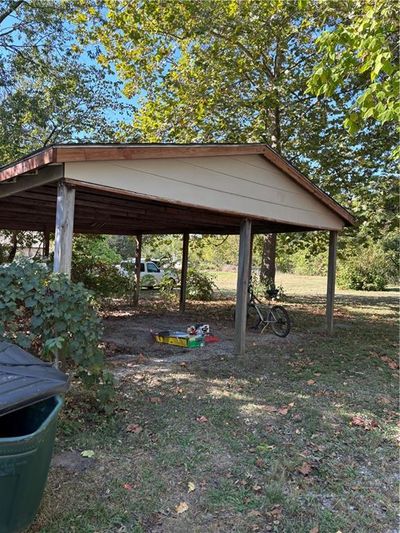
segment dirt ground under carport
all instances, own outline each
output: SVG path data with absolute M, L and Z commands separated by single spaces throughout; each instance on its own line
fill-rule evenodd
M 175 310 L 168 309 L 154 293 L 150 299 L 144 299 L 139 307 L 135 309 L 120 304 L 104 313 L 103 325 L 104 329 L 103 339 L 109 359 L 117 364 L 117 361 L 162 364 L 169 364 L 187 361 L 191 362 L 223 357 L 227 358 L 233 357 L 234 347 L 234 323 L 233 316 L 234 302 L 229 300 L 220 300 L 207 305 L 201 302 L 189 303 L 187 312 L 182 314 Z M 200 348 L 185 348 L 154 342 L 153 332 L 169 330 L 178 331 L 186 331 L 187 327 L 197 323 L 209 324 L 211 333 L 219 338 L 219 342 L 209 343 Z M 280 338 L 268 331 L 262 335 L 257 331 L 247 330 L 247 344 L 254 347 L 265 345 L 291 346 L 297 339 L 299 335 L 293 334 L 286 338 Z

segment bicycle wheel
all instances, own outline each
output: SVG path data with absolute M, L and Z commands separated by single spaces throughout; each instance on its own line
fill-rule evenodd
M 261 322 L 261 320 L 257 312 L 255 307 L 253 305 L 249 305 L 248 307 L 247 318 L 247 327 L 251 329 L 258 329 L 259 326 Z
M 270 322 L 271 327 L 273 331 L 277 336 L 281 337 L 285 337 L 289 334 L 291 326 L 290 319 L 288 314 L 285 308 L 281 306 L 273 306 L 270 311 L 268 317 L 268 322 Z
M 247 327 L 250 329 L 258 329 L 258 328 L 260 324 L 261 320 L 254 306 L 252 305 L 248 305 L 247 310 Z M 234 311 L 233 315 L 233 319 L 235 322 L 236 312 L 237 311 Z

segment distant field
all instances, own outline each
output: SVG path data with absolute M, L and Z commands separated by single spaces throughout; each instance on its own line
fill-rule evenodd
M 309 294 L 322 295 L 326 294 L 326 289 L 327 279 L 323 276 L 308 276 L 282 273 L 278 272 L 276 278 L 276 284 L 283 286 L 284 291 L 288 296 Z M 222 291 L 228 293 L 236 291 L 236 272 L 222 272 L 212 271 L 210 274 L 218 287 Z M 372 292 L 336 289 L 337 295 L 367 295 L 371 297 L 388 296 L 395 296 L 399 288 L 393 287 L 381 292 Z

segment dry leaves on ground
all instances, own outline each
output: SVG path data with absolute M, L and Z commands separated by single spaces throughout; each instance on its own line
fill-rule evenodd
M 283 509 L 281 505 L 274 505 L 271 511 L 266 513 L 269 516 L 275 521 L 277 521 L 281 520 L 283 513 Z
M 134 424 L 130 424 L 126 427 L 126 431 L 132 433 L 139 433 L 144 429 L 139 424 L 133 423 Z
M 196 487 L 197 486 L 193 483 L 195 482 L 190 481 L 189 483 L 188 481 L 188 491 L 189 493 L 195 491 Z
M 150 397 L 149 400 L 151 403 L 156 404 L 161 404 L 161 399 L 158 397 Z
M 298 466 L 298 470 L 302 475 L 306 476 L 310 474 L 312 470 L 312 466 L 308 463 L 307 462 L 303 462 L 303 463 L 299 468 Z
M 399 366 L 398 362 L 388 356 L 382 355 L 384 356 L 380 356 L 380 359 L 387 364 L 387 365 L 390 369 L 395 370 L 399 368 Z
M 361 416 L 357 415 L 351 419 L 350 424 L 350 425 L 358 427 L 361 427 L 368 431 L 373 429 L 379 427 L 378 422 L 374 419 L 369 420 Z
M 175 510 L 177 514 L 181 514 L 187 511 L 189 508 L 188 504 L 185 502 L 180 502 L 175 508 Z
M 208 422 L 208 418 L 206 416 L 202 415 L 196 418 L 196 421 L 200 423 L 204 423 Z
M 255 462 L 255 465 L 259 468 L 264 468 L 266 466 L 266 462 L 261 458 L 257 458 Z
M 310 379 L 310 380 L 307 381 L 307 385 L 312 385 L 316 383 L 315 380 Z
M 294 402 L 292 402 L 287 405 L 284 405 L 278 408 L 274 406 L 270 405 L 265 405 L 264 408 L 268 413 L 277 413 L 281 415 L 286 415 L 290 409 L 294 406 Z

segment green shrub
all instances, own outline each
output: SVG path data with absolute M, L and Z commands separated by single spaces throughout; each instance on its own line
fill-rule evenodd
M 313 255 L 306 250 L 299 250 L 293 254 L 291 258 L 292 264 L 292 268 L 291 272 L 298 275 L 306 275 L 315 276 L 320 275 L 325 276 L 327 273 L 328 260 L 328 256 L 326 251 Z
M 348 259 L 342 262 L 339 267 L 337 281 L 340 288 L 357 290 L 374 291 L 379 291 L 384 290 L 388 282 L 386 265 L 384 257 L 374 250 L 368 250 L 360 253 L 357 257 Z
M 159 290 L 161 298 L 167 303 L 173 303 L 177 298 L 177 293 L 175 290 L 176 286 L 176 282 L 172 277 L 164 276 L 161 280 L 159 284 Z
M 79 235 L 74 237 L 73 245 L 72 268 L 72 281 L 83 283 L 86 288 L 94 292 L 96 296 L 105 297 L 113 297 L 124 296 L 128 294 L 132 288 L 132 281 L 118 272 L 116 265 L 121 262 L 121 256 L 112 249 L 108 243 L 107 237 L 100 235 L 93 236 Z
M 187 298 L 192 300 L 209 301 L 213 299 L 214 290 L 216 287 L 214 283 L 211 278 L 207 275 L 192 268 L 188 270 L 187 283 Z
M 58 357 L 64 368 L 71 368 L 84 385 L 95 389 L 99 398 L 103 400 L 112 395 L 112 376 L 104 370 L 104 357 L 99 345 L 102 333 L 101 321 L 97 314 L 92 294 L 80 283 L 75 284 L 64 275 L 50 273 L 46 267 L 27 260 L 20 260 L 0 268 L 0 338 L 14 343 L 45 359 Z
M 262 281 L 259 274 L 253 273 L 251 278 L 251 282 L 254 294 L 257 298 L 262 299 L 267 298 L 265 299 L 283 300 L 286 296 L 282 285 L 277 286 L 273 281 Z

